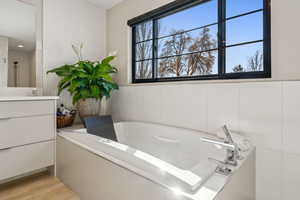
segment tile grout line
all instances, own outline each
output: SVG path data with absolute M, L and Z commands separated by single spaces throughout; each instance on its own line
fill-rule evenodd
M 283 182 L 284 182 L 283 172 L 284 162 L 284 135 L 283 137 L 284 133 L 284 102 L 285 104 L 284 97 L 284 82 L 281 82 L 280 86 L 281 98 L 281 149 L 280 155 L 281 159 L 280 168 L 281 168 L 280 173 L 281 180 L 280 181 L 280 199 L 282 199 L 283 200 L 284 194 L 283 195 L 284 191 L 283 186 L 284 186 Z
M 238 111 L 237 117 L 238 123 L 237 121 L 238 125 L 237 124 L 238 127 L 238 131 L 240 134 L 241 130 L 240 123 L 241 119 L 240 118 L 241 114 L 240 109 L 241 111 L 241 85 L 238 85 L 238 108 L 236 109 L 238 109 L 237 113 Z
M 204 97 L 205 103 L 204 101 L 205 107 L 205 127 L 206 131 L 210 131 L 208 129 L 208 123 L 209 125 L 208 118 L 208 109 L 209 111 L 208 106 L 208 96 L 207 87 L 209 86 L 204 86 L 203 88 L 203 92 L 205 99 Z
M 159 120 L 161 123 L 162 119 L 162 109 L 163 105 L 161 104 L 163 104 L 162 97 L 162 87 L 160 86 L 158 86 L 159 98 Z

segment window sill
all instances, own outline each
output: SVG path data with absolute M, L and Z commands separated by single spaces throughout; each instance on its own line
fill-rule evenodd
M 251 79 L 223 79 L 205 80 L 196 80 L 190 81 L 192 80 L 182 81 L 177 81 L 161 82 L 157 82 L 139 83 L 130 83 L 120 84 L 121 87 L 129 87 L 144 86 L 162 86 L 167 85 L 165 86 L 172 85 L 178 85 L 197 84 L 215 84 L 226 83 L 235 83 L 262 82 L 271 82 L 284 81 L 271 78 L 253 78 Z

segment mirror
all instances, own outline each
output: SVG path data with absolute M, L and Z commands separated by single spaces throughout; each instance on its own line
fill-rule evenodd
M 1 0 L 0 3 L 0 87 L 37 87 L 37 60 L 38 62 L 37 53 L 37 37 L 37 18 L 38 0 Z

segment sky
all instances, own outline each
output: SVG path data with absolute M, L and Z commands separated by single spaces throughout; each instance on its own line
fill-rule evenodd
M 209 24 L 216 23 L 218 18 L 218 8 L 217 4 L 218 0 L 212 0 L 210 1 L 188 9 L 160 19 L 161 26 L 162 28 L 160 36 L 168 35 L 173 30 L 188 30 Z M 227 45 L 237 44 L 238 43 L 259 40 L 263 39 L 263 12 L 259 12 L 253 14 L 229 20 L 226 25 L 226 41 Z M 238 64 L 247 65 L 249 57 L 255 53 L 259 48 L 262 52 L 262 42 L 248 45 L 227 48 L 227 59 L 226 63 L 228 72 L 231 72 L 232 68 Z M 227 0 L 226 13 L 226 17 L 231 17 L 251 11 L 263 8 L 263 0 Z M 214 38 L 217 38 L 217 26 L 211 26 L 211 33 Z M 217 70 L 217 62 L 214 71 L 216 74 Z

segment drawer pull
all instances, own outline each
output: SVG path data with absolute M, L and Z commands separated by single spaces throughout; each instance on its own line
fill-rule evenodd
M 10 120 L 12 118 L 0 118 L 0 121 L 4 120 L 2 121 L 6 120 Z
M 12 149 L 12 147 L 6 147 L 8 148 L 4 148 L 0 149 L 0 151 L 6 151 Z

